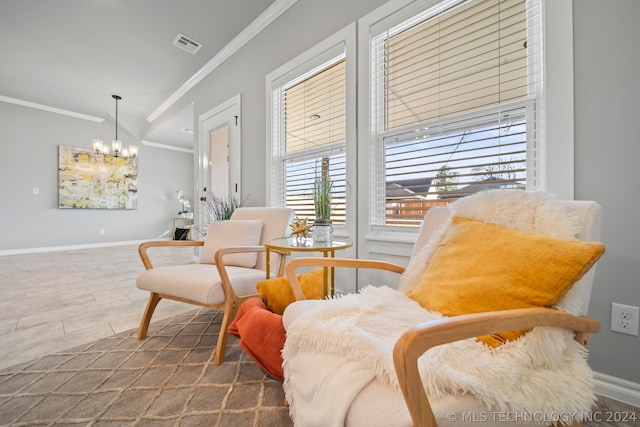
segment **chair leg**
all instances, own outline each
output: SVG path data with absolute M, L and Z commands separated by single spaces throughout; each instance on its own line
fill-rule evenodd
M 220 330 L 216 346 L 216 353 L 214 359 L 214 365 L 217 366 L 223 363 L 226 350 L 228 335 L 227 329 L 228 327 L 235 317 L 238 307 L 238 302 L 234 301 L 225 308 Z
M 156 307 L 161 299 L 161 298 L 157 293 L 151 292 L 148 302 L 139 327 L 138 334 L 138 341 L 146 337 L 151 318 L 154 312 Z

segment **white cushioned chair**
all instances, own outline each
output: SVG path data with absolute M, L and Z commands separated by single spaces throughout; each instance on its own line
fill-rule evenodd
M 562 201 L 545 192 L 514 190 L 491 190 L 458 200 L 446 207 L 433 207 L 426 216 L 407 268 L 383 261 L 316 258 L 294 258 L 287 263 L 286 273 L 296 300 L 285 309 L 283 322 L 288 336 L 283 350 L 284 388 L 296 426 L 435 426 L 464 425 L 474 421 L 488 427 L 509 424 L 540 426 L 559 422 L 577 425 L 595 400 L 592 372 L 588 366 L 585 349 L 587 334 L 599 331 L 599 322 L 586 316 L 595 271 L 592 267 L 605 249 L 598 242 L 602 212 L 598 204 L 591 201 Z M 357 293 L 326 301 L 305 301 L 296 279 L 296 268 L 311 266 L 353 267 L 401 272 L 398 288 L 366 286 Z M 525 330 L 496 346 L 490 342 L 503 331 Z M 473 312 L 442 315 L 466 306 Z M 541 302 L 539 295 L 551 292 L 551 299 Z M 514 295 L 522 296 L 524 301 L 513 302 Z M 511 240 L 523 243 L 511 248 Z
M 137 277 L 136 284 L 139 289 L 149 291 L 150 296 L 138 330 L 138 339 L 145 339 L 152 316 L 159 301 L 164 298 L 219 310 L 223 310 L 224 314 L 216 346 L 215 365 L 223 363 L 227 339 L 227 328 L 235 316 L 239 305 L 248 298 L 257 296 L 256 282 L 266 278 L 266 260 L 264 242 L 285 235 L 293 218 L 293 210 L 286 208 L 242 207 L 234 210 L 230 220 L 226 221 L 215 221 L 210 224 L 204 241 L 151 241 L 142 243 L 139 247 L 139 253 L 146 270 Z M 202 246 L 199 263 L 154 268 L 148 252 L 150 248 L 161 246 Z M 282 276 L 285 257 L 274 251 L 270 261 L 270 270 Z

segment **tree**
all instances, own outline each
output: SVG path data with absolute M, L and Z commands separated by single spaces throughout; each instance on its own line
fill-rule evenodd
M 435 185 L 439 193 L 449 192 L 457 190 L 457 178 L 458 172 L 453 171 L 446 164 L 441 167 L 436 175 L 436 177 L 433 181 L 433 185 Z

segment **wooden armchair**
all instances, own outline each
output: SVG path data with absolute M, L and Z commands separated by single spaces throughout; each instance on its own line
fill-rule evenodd
M 214 365 L 223 363 L 228 334 L 227 329 L 234 317 L 240 304 L 248 298 L 257 296 L 256 282 L 266 278 L 266 258 L 263 243 L 268 240 L 285 235 L 293 218 L 293 210 L 285 208 L 242 207 L 235 210 L 229 221 L 215 221 L 210 224 L 204 241 L 151 241 L 143 243 L 139 246 L 139 253 L 146 270 L 137 277 L 136 284 L 139 289 L 151 292 L 138 332 L 138 340 L 146 337 L 150 321 L 157 304 L 164 298 L 223 311 L 224 313 L 216 347 Z M 154 268 L 149 255 L 149 249 L 161 246 L 202 246 L 199 263 Z M 270 259 L 270 270 L 282 276 L 285 257 L 272 251 L 273 255 Z
M 417 306 L 408 296 L 414 296 L 424 277 L 437 278 L 431 268 L 434 263 L 443 262 L 441 248 L 456 244 L 451 238 L 454 217 L 462 216 L 539 236 L 576 241 L 598 241 L 602 208 L 595 202 L 560 201 L 546 193 L 515 190 L 495 190 L 465 198 L 445 208 L 432 208 L 425 219 L 407 268 L 382 261 L 315 258 L 294 258 L 287 263 L 286 273 L 296 301 L 285 310 L 284 321 L 287 337 L 284 352 L 285 390 L 295 425 L 439 426 L 463 425 L 473 421 L 496 426 L 508 423 L 522 425 L 578 424 L 594 400 L 592 376 L 583 351 L 588 334 L 599 332 L 599 321 L 585 316 L 594 275 L 593 265 L 605 248 L 586 243 L 597 252 L 577 275 L 578 279 L 558 301 L 548 306 L 530 306 L 446 316 Z M 296 279 L 296 270 L 304 266 L 326 266 L 380 269 L 401 274 L 399 290 L 367 287 L 359 294 L 328 301 L 305 301 Z M 529 332 L 494 349 L 475 338 L 516 330 Z M 498 367 L 486 386 L 479 381 L 494 372 L 490 363 L 482 365 L 483 361 L 495 359 L 498 366 L 502 357 L 512 359 L 504 370 Z M 378 330 L 403 325 L 407 325 L 380 337 Z M 556 354 L 557 359 L 537 360 L 545 351 Z M 548 386 L 539 389 L 526 382 L 532 379 Z M 365 352 L 367 339 L 376 352 Z M 317 345 L 303 336 L 313 336 L 322 345 Z M 531 402 L 522 403 L 527 397 L 525 390 L 531 393 Z M 351 326 L 340 324 L 342 315 Z M 557 362 L 553 367 L 545 364 L 550 360 Z M 396 310 L 390 305 L 402 302 Z M 411 318 L 424 319 L 411 324 Z M 332 339 L 332 329 L 338 337 Z M 313 403 L 306 396 L 314 396 Z

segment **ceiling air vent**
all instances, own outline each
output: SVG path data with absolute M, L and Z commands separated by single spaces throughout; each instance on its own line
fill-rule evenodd
M 192 54 L 194 54 L 201 48 L 202 44 L 195 40 L 180 33 L 175 38 L 172 44 Z

